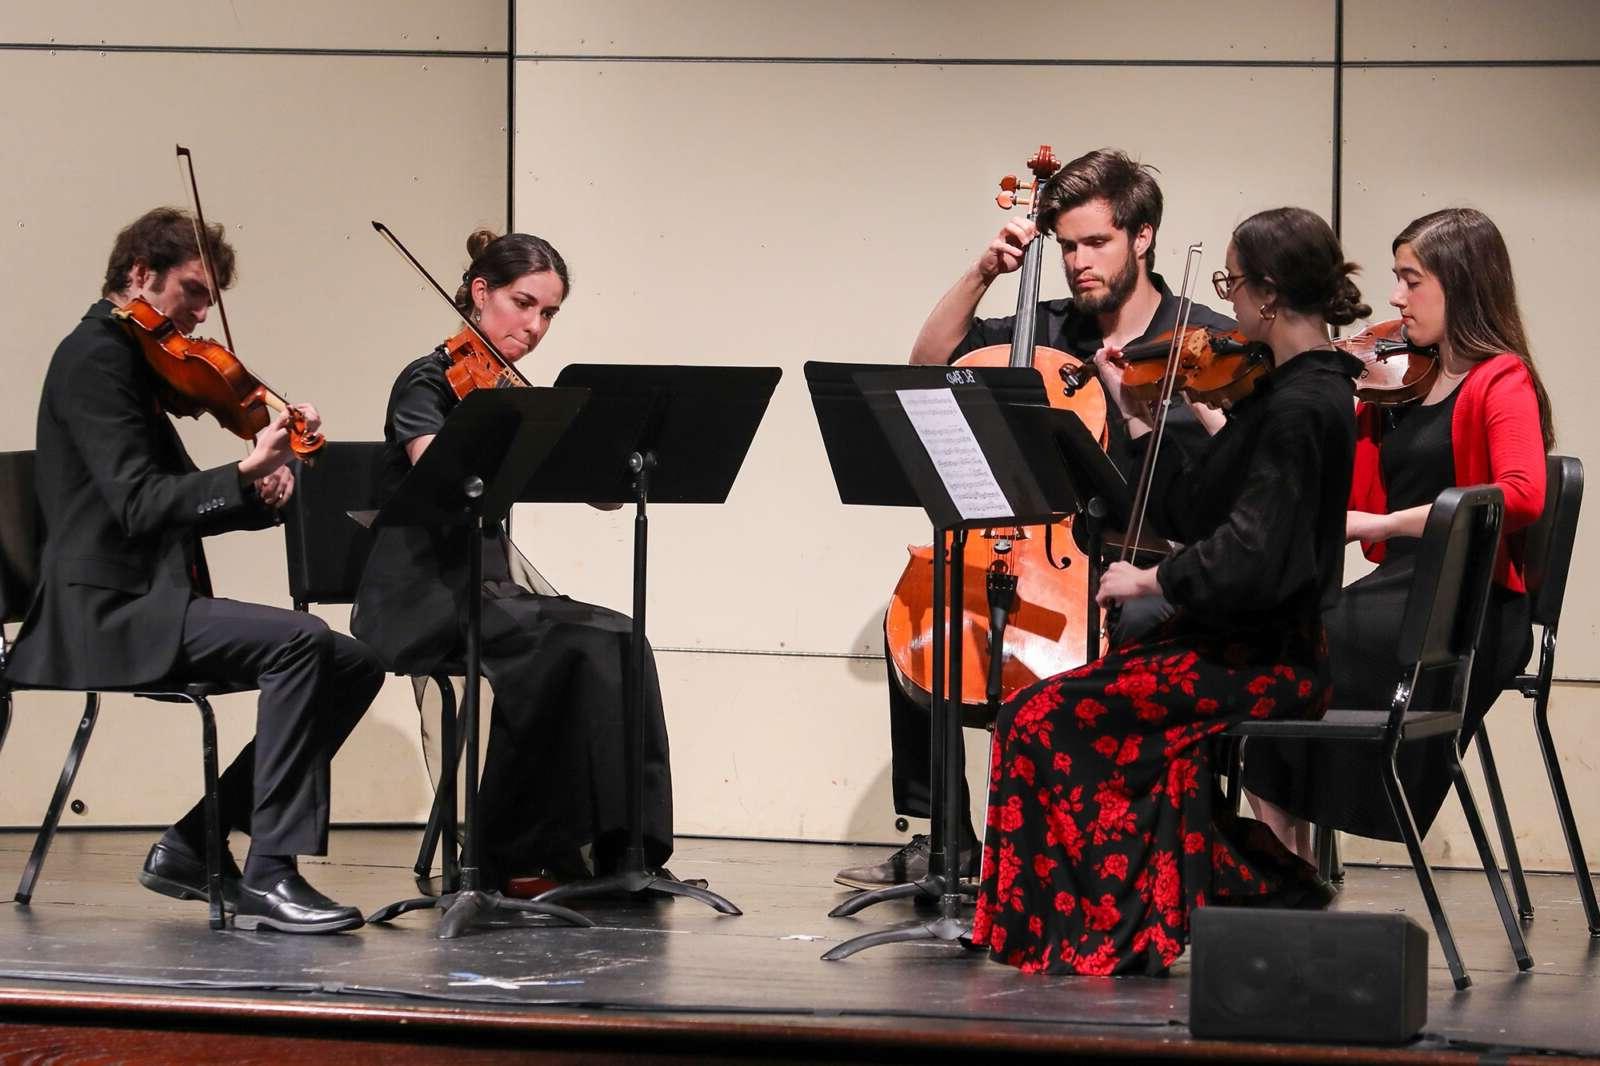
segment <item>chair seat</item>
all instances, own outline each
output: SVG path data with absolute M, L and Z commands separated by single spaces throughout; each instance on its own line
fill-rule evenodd
M 1386 710 L 1331 709 L 1319 720 L 1277 719 L 1248 720 L 1231 727 L 1225 734 L 1231 736 L 1255 736 L 1285 739 L 1313 739 L 1376 742 L 1383 740 L 1390 712 Z M 1416 740 L 1455 732 L 1459 719 L 1458 715 L 1450 711 L 1409 712 L 1403 719 L 1403 741 Z
M 254 691 L 256 686 L 249 684 L 233 684 L 222 682 L 187 682 L 179 680 L 165 680 L 151 684 L 130 687 L 126 689 L 106 689 L 101 691 L 122 692 L 132 692 L 136 697 L 161 702 L 177 703 L 190 702 L 196 699 L 243 692 Z

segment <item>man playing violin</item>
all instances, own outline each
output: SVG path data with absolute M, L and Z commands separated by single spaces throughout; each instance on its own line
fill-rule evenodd
M 1013 218 L 937 302 L 914 341 L 910 363 L 943 365 L 979 348 L 1011 344 L 1016 317 L 975 318 L 981 300 L 1000 275 L 1017 271 L 1028 245 L 1041 233 L 1052 235 L 1059 247 L 1071 297 L 1038 302 L 1036 341 L 1090 362 L 1102 347 L 1130 348 L 1176 327 L 1180 300 L 1153 270 L 1155 243 L 1163 212 L 1163 197 L 1152 168 L 1112 149 L 1100 149 L 1070 161 L 1042 185 L 1038 193 L 1037 223 Z M 889 687 L 895 807 L 898 814 L 926 818 L 929 810 L 929 731 L 926 710 L 901 693 L 891 674 Z M 882 864 L 841 870 L 835 880 L 850 887 L 871 888 L 922 878 L 927 872 L 927 838 L 920 835 Z M 1191 453 L 1225 421 L 1220 411 L 1176 405 L 1168 416 L 1165 446 Z M 1111 635 L 1114 644 L 1140 636 L 1170 615 L 1171 609 L 1160 596 L 1126 601 Z M 1107 454 L 1130 483 L 1136 480 L 1143 457 L 1143 442 L 1131 442 L 1124 420 L 1108 418 Z M 1189 324 L 1231 330 L 1233 321 L 1196 303 Z M 963 868 L 976 869 L 976 838 L 968 827 L 962 845 Z
M 207 227 L 207 258 L 201 259 L 198 227 L 186 212 L 158 207 L 117 234 L 101 297 L 57 348 L 47 370 L 37 418 L 37 490 L 46 532 L 37 590 L 7 668 L 14 682 L 75 689 L 124 688 L 174 678 L 259 689 L 257 732 L 219 779 L 222 827 L 248 832 L 252 843 L 242 872 L 224 849 L 223 894 L 239 928 L 328 933 L 362 925 L 360 913 L 322 896 L 297 873 L 296 856 L 327 851 L 330 760 L 382 686 L 383 668 L 371 650 L 308 614 L 213 596 L 200 540 L 210 534 L 270 526 L 294 490 L 287 410 L 274 419 L 242 460 L 199 471 L 163 408 L 163 384 L 113 311 L 141 297 L 186 334 L 205 321 L 214 290 L 231 284 L 235 257 L 218 224 Z M 204 805 L 198 802 L 151 847 L 139 880 L 154 891 L 180 899 L 206 899 Z M 321 423 L 316 409 L 303 403 L 295 409 L 313 433 Z

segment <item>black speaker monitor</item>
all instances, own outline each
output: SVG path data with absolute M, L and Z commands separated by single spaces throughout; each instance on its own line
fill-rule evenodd
M 1400 914 L 1327 913 L 1295 910 L 1207 907 L 1193 913 L 1191 928 L 1190 1030 L 1197 1037 L 1376 1043 L 1396 1043 L 1412 1039 L 1426 1023 L 1428 933 L 1416 923 Z

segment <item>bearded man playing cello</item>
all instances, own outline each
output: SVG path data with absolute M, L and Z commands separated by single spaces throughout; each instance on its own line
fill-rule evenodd
M 977 307 L 997 278 L 1020 268 L 1027 245 L 1044 233 L 1058 244 L 1071 297 L 1038 302 L 1035 335 L 1039 343 L 1091 362 L 1101 347 L 1128 348 L 1176 327 L 1180 300 L 1153 270 L 1155 243 L 1163 212 L 1163 197 L 1152 168 L 1112 149 L 1100 149 L 1070 161 L 1040 186 L 1036 222 L 1012 218 L 935 304 L 915 340 L 910 357 L 911 364 L 944 365 L 980 348 L 1012 343 L 1016 317 L 976 319 Z M 889 686 L 893 794 L 896 814 L 924 818 L 930 816 L 930 736 L 928 710 L 902 692 L 890 666 Z M 839 870 L 836 883 L 868 890 L 921 879 L 928 874 L 929 839 L 921 833 L 881 863 Z M 1168 413 L 1166 447 L 1189 451 L 1222 425 L 1225 416 L 1211 409 L 1178 405 Z M 1110 635 L 1114 645 L 1148 632 L 1172 613 L 1160 596 L 1126 602 Z M 1109 418 L 1106 452 L 1128 481 L 1135 482 L 1143 457 L 1142 442 L 1131 442 L 1123 419 Z M 979 845 L 969 823 L 959 844 L 962 875 L 976 876 Z M 1196 303 L 1190 314 L 1190 325 L 1232 330 L 1232 320 Z M 963 810 L 970 809 L 965 778 L 959 782 Z
M 269 526 L 294 489 L 286 410 L 259 435 L 246 459 L 197 470 L 162 405 L 161 382 L 114 311 L 141 297 L 186 335 L 204 321 L 217 289 L 231 283 L 235 256 L 218 225 L 207 226 L 208 255 L 202 260 L 198 227 L 186 212 L 161 207 L 148 212 L 117 234 L 101 296 L 54 352 L 47 371 L 37 419 L 37 489 L 45 533 L 39 584 L 7 667 L 9 679 L 23 684 L 87 690 L 131 687 L 171 677 L 260 689 L 256 736 L 219 778 L 224 898 L 239 928 L 328 933 L 361 926 L 361 913 L 322 896 L 297 873 L 296 855 L 326 853 L 329 809 L 329 762 L 383 684 L 383 669 L 370 649 L 305 613 L 213 597 L 200 539 L 209 534 Z M 204 804 L 199 802 L 152 846 L 139 880 L 154 891 L 181 899 L 206 899 Z M 250 834 L 251 847 L 242 873 L 225 850 L 230 828 Z M 314 433 L 321 421 L 314 408 L 301 403 L 295 411 Z

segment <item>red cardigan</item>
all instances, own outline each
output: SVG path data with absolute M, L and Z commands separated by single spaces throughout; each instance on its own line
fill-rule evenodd
M 1529 372 L 1517 355 L 1504 353 L 1477 363 L 1458 387 L 1460 391 L 1452 415 L 1451 433 L 1456 486 L 1495 484 L 1502 490 L 1506 506 L 1500 551 L 1496 561 L 1495 582 L 1513 591 L 1524 592 L 1522 530 L 1539 519 L 1546 498 L 1546 459 L 1536 398 Z M 1380 408 L 1363 402 L 1357 409 L 1358 437 L 1349 509 L 1384 515 L 1388 510 L 1379 459 Z M 1385 544 L 1362 542 L 1364 554 L 1376 563 L 1384 558 Z

